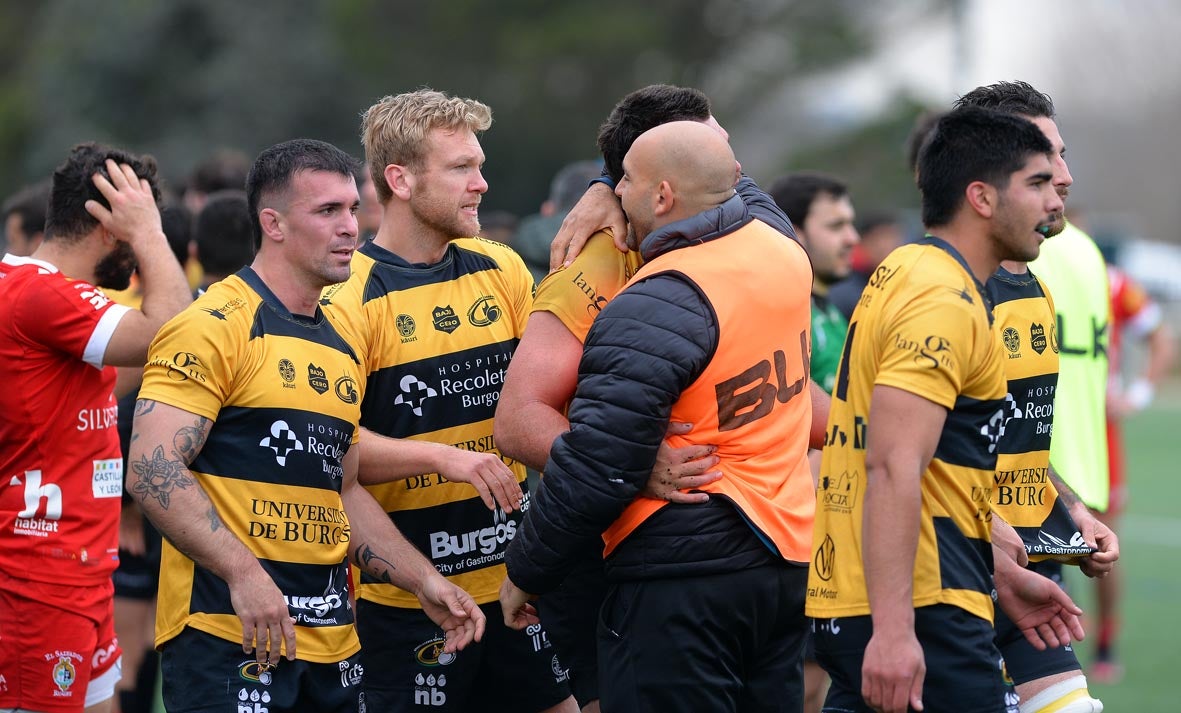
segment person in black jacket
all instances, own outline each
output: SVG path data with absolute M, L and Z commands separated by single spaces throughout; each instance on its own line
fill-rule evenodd
M 807 364 L 808 296 L 812 275 L 802 248 L 753 216 L 734 191 L 739 169 L 723 136 L 700 122 L 675 122 L 655 128 L 638 138 L 624 162 L 624 176 L 617 189 L 629 218 L 628 246 L 643 251 L 647 264 L 628 288 L 604 307 L 586 339 L 577 393 L 569 411 L 571 430 L 555 441 L 541 486 L 506 556 L 509 576 L 500 593 L 506 623 L 521 628 L 537 620 L 528 599 L 560 584 L 579 553 L 607 532 L 609 592 L 600 619 L 601 710 L 730 710 L 799 700 L 804 569 L 798 561 L 809 549 L 813 496 L 806 458 L 811 412 Z M 681 416 L 705 425 L 691 435 L 718 443 L 724 477 L 708 487 L 710 498 L 694 506 L 635 500 L 647 481 L 669 421 Z M 729 379 L 732 362 L 760 358 L 745 349 L 751 336 L 771 357 Z M 773 486 L 763 491 L 793 492 L 784 503 L 743 490 L 750 480 Z M 750 279 L 732 279 L 735 268 Z

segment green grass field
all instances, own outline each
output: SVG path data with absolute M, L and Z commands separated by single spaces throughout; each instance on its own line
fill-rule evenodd
M 1151 408 L 1126 420 L 1125 432 L 1130 500 L 1118 532 L 1122 555 L 1118 565 L 1123 584 L 1122 626 L 1116 652 L 1126 670 L 1123 680 L 1114 686 L 1091 685 L 1092 694 L 1103 700 L 1107 712 L 1164 713 L 1181 710 L 1181 703 L 1169 682 L 1181 657 L 1178 653 L 1178 606 L 1181 602 L 1181 501 L 1181 479 L 1177 478 L 1181 438 L 1181 384 L 1175 383 L 1164 389 Z M 1094 585 L 1075 571 L 1070 579 L 1071 593 L 1086 613 L 1094 608 Z M 1098 630 L 1088 627 L 1088 639 L 1076 647 L 1085 670 L 1093 657 L 1093 646 Z

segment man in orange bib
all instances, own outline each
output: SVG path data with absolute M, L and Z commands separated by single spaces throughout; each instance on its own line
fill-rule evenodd
M 806 455 L 812 416 L 808 385 L 810 265 L 801 246 L 752 216 L 734 190 L 740 171 L 725 138 L 700 122 L 671 122 L 642 134 L 624 159 L 624 175 L 617 188 L 630 224 L 628 244 L 644 253 L 645 265 L 597 318 L 586 339 L 577 393 L 569 411 L 571 429 L 555 442 L 537 497 L 506 556 L 509 577 L 500 593 L 506 620 L 519 627 L 536 620 L 528 598 L 552 589 L 565 577 L 574 553 L 603 536 L 609 589 L 600 617 L 600 689 L 602 710 L 738 710 L 801 697 L 802 609 L 814 500 Z M 695 423 L 692 433 L 672 440 L 716 444 L 722 478 L 701 488 L 711 496 L 706 503 L 685 505 L 635 497 L 645 485 L 670 420 Z

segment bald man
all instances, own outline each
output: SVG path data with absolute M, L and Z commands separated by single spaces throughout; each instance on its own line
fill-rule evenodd
M 602 545 L 609 586 L 599 625 L 600 694 L 602 711 L 791 709 L 800 706 L 803 604 L 815 498 L 806 455 L 812 411 L 807 388 L 811 269 L 802 247 L 752 216 L 734 190 L 740 171 L 723 136 L 699 122 L 672 122 L 655 128 L 638 137 L 623 161 L 624 175 L 617 188 L 629 225 L 628 244 L 642 253 L 646 262 L 617 297 L 604 307 L 586 338 L 576 395 L 569 409 L 570 430 L 554 442 L 541 485 L 506 555 L 508 575 L 500 594 L 506 622 L 520 628 L 537 621 L 529 599 L 560 584 L 579 553 Z M 680 504 L 640 497 L 670 420 L 695 424 L 691 434 L 672 437 L 673 445 L 714 444 L 723 478 L 700 488 L 709 498 L 698 504 Z

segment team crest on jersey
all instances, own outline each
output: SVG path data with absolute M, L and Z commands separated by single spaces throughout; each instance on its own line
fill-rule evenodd
M 296 370 L 294 365 L 289 359 L 281 359 L 278 364 L 278 370 L 280 375 L 284 382 L 284 388 L 295 388 L 294 383 L 296 375 Z
M 401 338 L 402 343 L 406 343 L 412 341 L 416 341 L 415 333 L 416 327 L 415 321 L 409 314 L 398 314 L 395 320 L 395 326 Z
M 1032 323 L 1030 328 L 1031 338 L 1031 346 L 1040 356 L 1045 350 L 1047 345 L 1047 341 L 1046 331 L 1043 325 L 1036 323 Z
M 495 301 L 493 296 L 485 295 L 477 299 L 467 312 L 467 319 L 473 326 L 482 327 L 489 326 L 499 320 L 502 314 L 501 308 Z
M 356 404 L 360 399 L 356 382 L 352 377 L 345 375 L 336 380 L 335 385 L 335 392 L 337 397 L 346 404 Z
M 449 305 L 445 307 L 436 306 L 432 313 L 433 322 L 435 329 L 449 334 L 455 331 L 460 325 L 460 320 L 452 307 Z
M 329 382 L 325 370 L 310 363 L 308 365 L 308 382 L 312 389 L 320 394 L 324 394 L 329 389 Z
M 1003 331 L 1002 336 L 1003 342 L 1007 350 L 1014 355 L 1018 354 L 1020 347 L 1020 338 L 1019 333 L 1014 327 L 1006 327 Z

